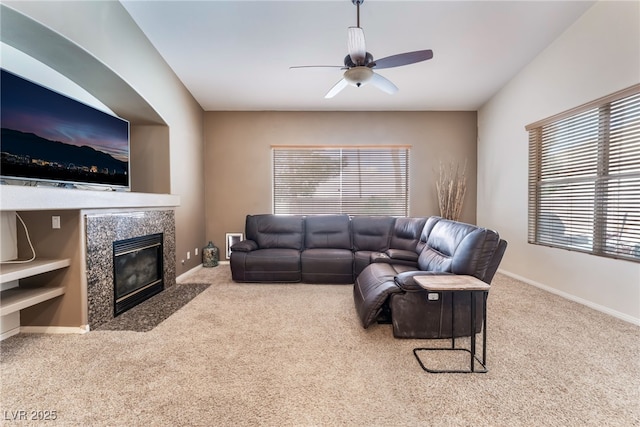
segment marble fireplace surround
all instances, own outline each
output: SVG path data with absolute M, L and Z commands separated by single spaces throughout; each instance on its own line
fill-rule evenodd
M 163 233 L 163 276 L 165 290 L 176 283 L 175 249 L 175 219 L 173 210 L 138 210 L 121 212 L 99 212 L 85 215 L 86 235 L 86 270 L 87 278 L 88 322 L 89 328 L 94 329 L 114 318 L 113 242 L 116 241 L 158 233 Z

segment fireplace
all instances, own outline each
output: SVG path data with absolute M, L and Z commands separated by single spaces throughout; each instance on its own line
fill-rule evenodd
M 163 272 L 163 234 L 159 233 L 113 242 L 114 294 L 114 317 L 122 313 L 158 293 L 164 289 Z

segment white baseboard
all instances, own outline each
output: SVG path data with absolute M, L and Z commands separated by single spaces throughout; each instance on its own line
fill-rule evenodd
M 35 333 L 58 334 L 83 334 L 89 332 L 89 325 L 83 325 L 85 326 L 73 327 L 44 326 L 20 326 L 20 333 Z
M 0 317 L 0 340 L 3 340 L 20 332 L 20 315 L 19 310 Z
M 20 327 L 17 327 L 6 331 L 1 334 L 0 335 L 0 341 L 4 340 L 12 336 L 17 335 L 20 331 Z
M 640 319 L 612 309 L 608 307 L 597 304 L 593 302 L 559 290 L 557 289 L 529 279 L 525 277 L 500 269 L 499 268 L 498 272 L 515 279 L 536 287 L 570 300 L 586 306 L 593 309 L 612 316 L 635 325 L 640 326 Z
M 204 265 L 200 264 L 195 267 L 183 273 L 176 277 L 176 282 L 179 283 L 189 274 L 199 270 L 200 269 L 204 267 L 202 266 Z
M 204 268 L 203 264 L 199 264 L 199 265 L 183 273 L 176 277 L 176 281 L 177 283 L 181 283 L 183 281 L 188 279 L 187 277 L 188 275 L 197 271 L 203 268 Z M 226 261 L 222 260 L 217 263 L 220 265 L 229 265 L 230 261 L 226 260 Z

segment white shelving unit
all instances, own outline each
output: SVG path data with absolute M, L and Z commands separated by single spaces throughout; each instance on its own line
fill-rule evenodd
M 0 316 L 4 316 L 58 296 L 63 295 L 65 291 L 64 287 L 44 287 L 40 288 L 30 288 L 26 289 L 18 288 L 13 288 L 1 292 L 0 312 Z
M 29 277 L 67 267 L 71 264 L 71 259 L 36 259 L 30 262 L 18 264 L 12 264 L 4 263 L 0 264 L 0 283 L 5 283 L 11 281 Z
M 0 316 L 2 320 L 2 339 L 6 338 L 19 332 L 19 311 L 23 309 L 60 296 L 66 292 L 64 286 L 47 286 L 44 282 L 42 287 L 14 287 L 0 292 Z M 71 259 L 37 259 L 28 263 L 14 264 L 0 264 L 0 283 L 11 282 L 68 267 L 71 263 Z

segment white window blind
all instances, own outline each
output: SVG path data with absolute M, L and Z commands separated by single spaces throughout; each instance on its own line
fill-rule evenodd
M 409 146 L 353 147 L 273 147 L 273 193 L 275 214 L 326 214 L 345 213 L 351 215 L 379 215 L 408 216 L 408 206 Z
M 631 88 L 573 110 L 525 127 L 529 132 L 529 215 L 528 238 L 530 243 L 559 247 L 640 262 L 640 84 Z

